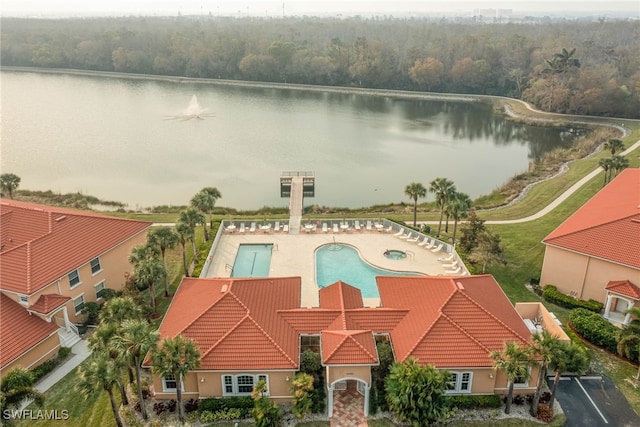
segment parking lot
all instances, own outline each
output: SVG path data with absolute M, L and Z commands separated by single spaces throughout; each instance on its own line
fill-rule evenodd
M 559 382 L 556 396 L 567 417 L 566 427 L 600 426 L 617 427 L 635 427 L 640 426 L 640 418 L 631 407 L 626 400 L 610 379 L 604 376 L 582 377 L 561 377 Z M 553 386 L 553 377 L 549 377 L 549 387 Z

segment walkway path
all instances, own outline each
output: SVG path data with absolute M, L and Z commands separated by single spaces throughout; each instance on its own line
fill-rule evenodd
M 554 200 L 548 205 L 536 213 L 523 218 L 508 220 L 489 220 L 485 221 L 485 224 L 515 224 L 533 221 L 538 219 L 549 213 L 577 191 L 580 188 L 604 170 L 600 166 L 593 171 L 581 179 Z M 640 147 L 640 139 L 621 153 L 621 155 L 626 155 Z M 438 221 L 417 221 L 421 224 L 438 224 Z

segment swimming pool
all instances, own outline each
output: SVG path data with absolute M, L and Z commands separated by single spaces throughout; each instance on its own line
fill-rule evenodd
M 240 244 L 235 259 L 232 270 L 231 277 L 268 277 L 270 268 L 273 244 Z
M 378 298 L 379 296 L 375 278 L 377 276 L 413 276 L 420 275 L 420 273 L 393 271 L 375 267 L 363 260 L 356 249 L 351 246 L 342 244 L 330 244 L 319 247 L 316 251 L 316 283 L 321 288 L 332 284 L 340 280 L 361 290 L 363 298 Z

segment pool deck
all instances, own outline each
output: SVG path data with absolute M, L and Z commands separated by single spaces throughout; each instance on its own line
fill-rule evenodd
M 221 235 L 215 252 L 208 268 L 203 277 L 230 277 L 231 272 L 228 267 L 233 265 L 239 244 L 274 244 L 269 275 L 273 277 L 301 277 L 301 307 L 319 307 L 318 287 L 315 282 L 315 250 L 322 245 L 334 243 L 344 243 L 354 246 L 365 260 L 371 264 L 384 269 L 417 272 L 429 275 L 448 275 L 443 262 L 437 259 L 448 255 L 443 251 L 434 253 L 413 243 L 383 232 L 369 231 L 354 232 L 328 233 L 319 232 L 294 235 L 282 232 L 258 233 L 225 233 Z M 412 252 L 405 259 L 395 260 L 386 258 L 383 252 L 388 249 L 394 249 Z M 364 298 L 364 306 L 377 307 L 380 303 L 379 298 Z

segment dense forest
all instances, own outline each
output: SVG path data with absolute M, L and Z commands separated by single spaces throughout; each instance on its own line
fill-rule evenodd
M 480 23 L 469 21 L 381 18 L 250 18 L 185 17 L 150 17 L 61 19 L 56 20 L 3 18 L 1 22 L 1 65 L 62 68 L 192 77 L 457 93 L 499 95 L 522 99 L 545 111 L 565 113 L 640 118 L 640 26 L 637 21 L 554 21 L 535 23 Z

